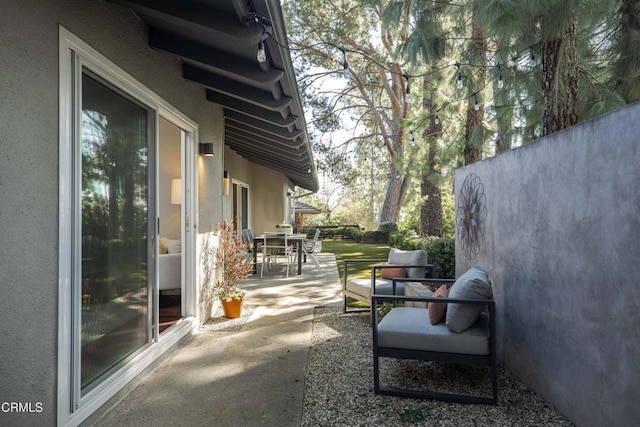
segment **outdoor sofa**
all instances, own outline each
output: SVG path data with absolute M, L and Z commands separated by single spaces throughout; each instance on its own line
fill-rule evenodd
M 391 248 L 387 259 L 344 259 L 343 302 L 343 312 L 348 312 L 348 297 L 368 304 L 372 304 L 372 297 L 373 293 L 384 295 L 404 295 L 404 281 L 400 280 L 394 284 L 392 278 L 423 278 L 428 277 L 432 274 L 433 266 L 427 263 L 429 254 L 423 250 L 416 250 L 408 251 Z M 349 279 L 348 274 L 348 266 L 353 263 L 380 263 L 371 267 L 371 274 L 369 278 L 361 278 Z
M 372 295 L 372 308 L 386 302 L 394 306 L 383 318 L 377 309 L 372 310 L 374 372 L 374 393 L 407 397 L 424 398 L 463 403 L 497 404 L 497 377 L 495 327 L 495 303 L 487 273 L 479 267 L 473 267 L 456 280 L 440 279 L 396 279 L 392 281 L 419 282 L 441 285 L 433 296 Z M 487 366 L 491 372 L 491 396 L 484 396 L 428 391 L 421 389 L 410 389 L 403 386 L 391 386 L 380 384 L 380 358 L 409 359 L 455 364 Z M 429 303 L 428 307 L 404 306 L 407 302 Z M 406 379 L 394 379 L 395 383 L 403 383 Z

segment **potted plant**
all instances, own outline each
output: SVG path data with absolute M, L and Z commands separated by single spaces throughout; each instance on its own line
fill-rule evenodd
M 276 232 L 286 234 L 292 234 L 293 232 L 293 228 L 291 224 L 287 223 L 276 224 Z
M 218 224 L 218 231 L 219 245 L 215 255 L 215 266 L 221 273 L 218 280 L 214 283 L 214 297 L 220 300 L 225 317 L 230 318 L 237 318 L 241 316 L 246 291 L 238 287 L 238 282 L 247 277 L 252 271 L 253 267 L 251 257 L 247 257 L 247 247 L 237 235 L 234 230 L 233 223 L 229 221 L 223 221 Z

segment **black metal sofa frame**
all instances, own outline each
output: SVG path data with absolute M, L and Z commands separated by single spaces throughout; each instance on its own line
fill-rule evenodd
M 462 299 L 377 295 L 372 296 L 372 307 L 385 302 L 390 302 L 395 306 L 404 301 L 439 302 L 486 305 L 488 309 L 489 354 L 485 355 L 466 354 L 457 352 L 453 353 L 419 350 L 421 349 L 383 347 L 379 343 L 378 331 L 379 315 L 378 310 L 372 310 L 373 347 L 374 369 L 374 390 L 375 394 L 381 394 L 415 398 L 431 399 L 462 403 L 497 404 L 497 372 L 495 326 L 495 300 Z M 430 361 L 442 363 L 483 366 L 491 367 L 492 397 L 487 397 L 413 390 L 390 386 L 381 385 L 379 361 L 381 357 Z M 432 283 L 453 283 L 453 280 L 437 279 L 415 279 L 401 278 L 392 281 L 406 281 Z M 428 334 L 423 338 L 428 339 Z

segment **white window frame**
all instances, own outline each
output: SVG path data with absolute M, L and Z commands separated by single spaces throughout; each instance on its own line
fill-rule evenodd
M 166 351 L 185 336 L 193 332 L 198 325 L 196 317 L 197 300 L 196 245 L 195 220 L 188 218 L 197 214 L 196 145 L 198 138 L 198 125 L 130 75 L 66 29 L 60 25 L 59 32 L 59 223 L 58 326 L 57 425 L 72 426 L 78 425 L 148 367 Z M 155 130 L 160 116 L 186 131 L 184 181 L 186 205 L 183 209 L 188 228 L 183 248 L 190 253 L 190 262 L 185 269 L 185 292 L 188 300 L 185 306 L 185 319 L 161 335 L 158 334 L 157 313 L 153 342 L 93 389 L 80 398 L 76 385 L 71 382 L 75 368 L 73 360 L 79 360 L 79 354 L 73 354 L 74 314 L 73 285 L 74 245 L 80 245 L 73 221 L 78 217 L 74 205 L 79 184 L 78 174 L 75 170 L 74 153 L 77 149 L 75 140 L 79 134 L 79 119 L 76 106 L 80 103 L 80 96 L 73 81 L 81 76 L 83 65 L 106 81 L 143 103 L 155 111 Z M 158 148 L 158 132 L 156 131 L 155 139 L 156 153 Z M 156 278 L 155 290 L 157 302 L 158 287 Z M 156 167 L 155 182 L 159 181 Z
M 247 198 L 247 223 L 249 228 L 253 227 L 251 217 L 252 219 L 251 204 L 251 189 L 250 185 L 246 182 L 240 179 L 232 178 L 231 183 L 233 189 L 233 185 L 237 185 L 239 190 L 237 205 L 233 209 L 237 209 L 241 203 L 241 193 L 242 187 L 246 188 L 248 197 Z M 238 227 L 238 232 L 240 232 L 240 227 Z M 233 218 L 234 222 L 237 218 Z

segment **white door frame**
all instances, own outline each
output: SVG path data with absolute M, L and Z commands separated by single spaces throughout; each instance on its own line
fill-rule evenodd
M 196 328 L 198 323 L 194 316 L 196 312 L 196 253 L 195 218 L 197 213 L 196 146 L 198 139 L 198 125 L 130 75 L 66 29 L 60 25 L 59 30 L 59 201 L 58 330 L 57 407 L 57 425 L 78 425 L 148 367 L 173 345 Z M 155 125 L 158 130 L 159 115 L 186 131 L 185 144 L 185 157 L 183 218 L 189 219 L 183 247 L 189 254 L 190 261 L 185 269 L 187 303 L 185 309 L 186 320 L 161 337 L 155 332 L 154 340 L 137 352 L 93 389 L 78 399 L 78 385 L 73 382 L 74 368 L 72 361 L 79 360 L 79 354 L 74 354 L 73 345 L 74 323 L 78 320 L 77 305 L 73 300 L 74 284 L 74 252 L 80 245 L 75 223 L 78 213 L 74 212 L 78 180 L 74 157 L 78 155 L 77 150 L 79 97 L 76 80 L 82 71 L 79 64 L 84 64 L 106 81 L 142 102 L 155 112 Z M 158 286 L 157 277 L 153 287 L 157 298 Z M 156 152 L 158 147 L 158 134 L 156 130 Z M 158 256 L 154 256 L 156 272 Z M 157 184 L 157 166 L 156 174 L 153 185 Z M 157 246 L 154 238 L 153 247 Z

